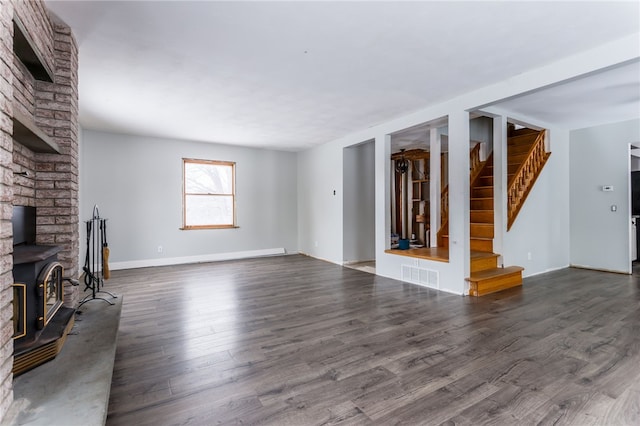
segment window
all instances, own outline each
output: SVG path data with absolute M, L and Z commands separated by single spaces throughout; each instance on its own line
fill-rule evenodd
M 231 228 L 236 226 L 235 217 L 235 162 L 189 159 L 184 158 L 183 163 L 183 229 Z

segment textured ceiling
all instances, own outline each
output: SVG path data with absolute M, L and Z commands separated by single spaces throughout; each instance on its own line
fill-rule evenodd
M 592 75 L 586 76 L 566 83 L 500 102 L 494 106 L 509 112 L 512 117 L 526 117 L 537 120 L 533 125 L 555 125 L 569 129 L 575 129 L 626 120 L 640 117 L 640 60 Z M 429 129 L 448 126 L 446 120 L 427 123 L 392 134 L 392 152 L 396 152 L 400 149 L 411 149 L 416 148 L 427 149 L 429 145 Z
M 550 88 L 545 89 L 507 101 L 501 102 L 499 106 L 522 116 L 534 117 L 543 122 L 561 125 L 570 129 L 574 129 L 592 125 L 608 123 L 640 117 L 640 62 L 635 62 Z
M 47 1 L 47 7 L 72 28 L 80 48 L 80 122 L 84 128 L 107 131 L 290 150 L 304 149 L 389 120 L 452 97 L 482 87 L 639 31 L 638 2 L 267 2 L 153 2 Z

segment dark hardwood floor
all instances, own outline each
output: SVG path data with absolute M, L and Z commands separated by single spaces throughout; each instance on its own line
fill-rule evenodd
M 431 290 L 298 255 L 228 262 L 115 271 L 104 289 L 125 295 L 109 407 L 107 425 L 205 425 L 228 424 L 312 425 L 341 424 L 476 425 L 640 425 L 640 277 L 573 269 L 563 270 L 525 279 L 523 287 L 480 298 L 463 297 Z

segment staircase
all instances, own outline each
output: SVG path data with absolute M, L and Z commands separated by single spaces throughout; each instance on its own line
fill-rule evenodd
M 467 280 L 470 284 L 469 294 L 473 296 L 479 296 L 522 285 L 522 267 L 517 266 L 505 267 L 498 267 L 498 254 L 493 253 L 494 222 L 493 195 L 494 191 L 493 178 L 494 174 L 493 163 L 493 155 L 491 155 L 481 169 L 476 179 L 471 181 L 470 196 L 470 225 L 471 275 Z M 514 159 L 513 164 L 508 160 L 510 170 L 517 169 L 519 160 Z
M 522 285 L 522 272 L 524 268 L 518 266 L 498 267 L 499 254 L 493 253 L 494 221 L 494 181 L 493 154 L 484 162 L 479 161 L 479 145 L 470 152 L 470 228 L 471 274 L 467 280 L 470 284 L 469 295 L 480 296 Z M 510 132 L 507 144 L 508 203 L 507 216 L 508 222 L 506 230 L 510 229 L 536 180 L 550 155 L 546 150 L 544 142 L 545 132 L 526 128 Z M 448 186 L 443 190 L 441 202 L 443 222 L 438 233 L 438 246 L 445 248 L 449 246 L 448 226 Z
M 470 166 L 471 170 L 470 175 L 471 188 L 470 209 L 470 234 L 471 236 L 470 247 L 471 251 L 493 252 L 493 247 L 494 227 L 493 222 L 494 218 L 493 207 L 493 165 L 492 156 L 485 162 L 479 161 L 479 144 L 470 152 Z M 442 212 L 443 223 L 441 228 L 438 233 L 438 245 L 441 247 L 449 247 L 448 222 L 448 199 L 443 195 L 448 193 L 448 186 L 443 192 L 442 207 Z
M 494 205 L 493 193 L 494 189 L 493 174 L 493 156 L 491 154 L 478 173 L 476 179 L 471 178 L 470 199 L 470 234 L 471 240 L 470 249 L 485 252 L 493 252 L 494 223 Z

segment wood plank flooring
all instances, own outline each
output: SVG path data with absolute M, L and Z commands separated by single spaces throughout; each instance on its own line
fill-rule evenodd
M 115 271 L 104 289 L 125 295 L 109 407 L 107 425 L 215 425 L 219 424 L 316 425 L 406 424 L 411 425 L 640 425 L 640 278 L 571 268 L 525 279 L 523 287 L 479 298 L 457 296 L 427 289 L 298 255 L 227 262 Z

